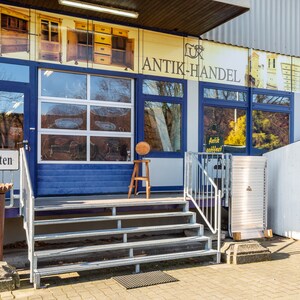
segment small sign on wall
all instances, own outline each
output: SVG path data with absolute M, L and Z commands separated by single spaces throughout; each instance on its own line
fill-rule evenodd
M 19 151 L 17 150 L 0 150 L 0 171 L 6 170 L 9 171 L 18 170 L 19 168 Z

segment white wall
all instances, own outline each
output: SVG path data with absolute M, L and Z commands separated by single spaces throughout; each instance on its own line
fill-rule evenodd
M 265 154 L 268 160 L 268 189 L 269 193 L 268 202 L 268 228 L 273 229 L 273 233 L 283 236 L 289 237 L 300 240 L 300 172 L 300 142 L 297 142 Z
M 199 106 L 199 86 L 197 81 L 188 81 L 187 84 L 187 123 L 187 151 L 198 152 L 198 142 L 199 134 L 198 130 Z

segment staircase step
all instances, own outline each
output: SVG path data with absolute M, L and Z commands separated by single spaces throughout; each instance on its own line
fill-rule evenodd
M 53 267 L 41 268 L 34 270 L 34 273 L 40 276 L 48 276 L 58 274 L 73 272 L 77 272 L 96 269 L 134 265 L 142 263 L 146 263 L 171 260 L 188 258 L 204 256 L 216 255 L 219 251 L 211 249 L 209 250 L 203 250 L 191 251 L 175 253 L 163 254 L 140 257 L 127 258 L 103 261 L 92 262 L 88 262 L 58 266 Z
M 63 198 L 55 201 L 51 199 L 51 204 L 43 205 L 38 205 L 38 201 L 36 201 L 35 211 L 47 211 L 70 210 L 85 209 L 98 208 L 107 208 L 130 207 L 156 206 L 182 205 L 186 205 L 187 201 L 182 199 L 168 200 L 170 199 L 164 200 L 150 200 L 140 199 L 132 200 L 128 199 L 122 200 L 111 200 L 107 201 L 103 200 L 100 201 L 96 200 L 95 201 L 91 200 L 79 200 L 67 201 L 69 200 L 64 201 Z
M 48 258 L 60 256 L 65 256 L 83 254 L 95 252 L 113 251 L 117 250 L 132 249 L 144 248 L 156 246 L 156 247 L 161 246 L 172 246 L 182 244 L 189 244 L 195 242 L 207 242 L 211 238 L 204 236 L 190 236 L 192 237 L 173 238 L 157 240 L 143 241 L 122 243 L 101 245 L 97 245 L 76 247 L 58 249 L 37 251 L 33 254 L 38 258 Z
M 133 234 L 150 232 L 165 231 L 175 230 L 196 229 L 200 228 L 204 226 L 197 223 L 192 224 L 181 224 L 165 225 L 155 226 L 135 227 L 115 229 L 97 230 L 74 232 L 57 233 L 49 234 L 42 234 L 34 236 L 34 241 L 42 241 L 64 239 L 81 238 L 85 238 L 99 236 L 115 235 L 124 234 Z
M 58 224 L 81 223 L 90 222 L 107 221 L 122 220 L 145 219 L 159 218 L 176 217 L 189 217 L 193 216 L 194 212 L 171 212 L 167 213 L 156 213 L 134 214 L 122 215 L 108 216 L 104 216 L 86 217 L 70 218 L 56 219 L 38 220 L 34 222 L 34 225 L 51 225 Z

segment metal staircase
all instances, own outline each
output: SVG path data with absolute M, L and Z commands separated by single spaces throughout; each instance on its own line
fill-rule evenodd
M 215 256 L 219 262 L 219 251 L 212 249 L 212 242 L 210 237 L 204 236 L 204 226 L 196 222 L 196 213 L 189 211 L 189 203 L 187 199 L 163 199 L 106 200 L 71 198 L 61 198 L 35 199 L 32 192 L 28 169 L 24 150 L 20 149 L 22 179 L 21 177 L 20 210 L 24 219 L 24 226 L 27 235 L 28 251 L 28 256 L 30 263 L 30 279 L 36 288 L 40 287 L 42 277 L 65 273 L 133 265 L 136 272 L 140 272 L 140 264 L 205 256 Z

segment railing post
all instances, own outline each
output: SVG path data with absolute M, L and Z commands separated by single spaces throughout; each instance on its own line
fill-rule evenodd
M 20 200 L 19 209 L 19 215 L 22 216 L 24 212 L 23 211 L 24 202 L 23 201 L 23 171 L 24 173 L 23 164 L 22 149 L 19 149 L 19 153 L 20 171 L 20 185 L 19 198 L 20 196 L 19 202 Z
M 217 207 L 218 211 L 217 222 L 217 232 L 218 230 L 217 237 L 217 252 L 218 250 L 217 259 L 217 263 L 220 263 L 221 259 L 221 255 L 220 251 L 221 247 L 221 192 L 222 191 L 218 190 L 218 200 Z
M 184 160 L 184 199 L 186 202 L 187 188 L 187 157 L 188 153 L 186 152 L 185 151 Z

